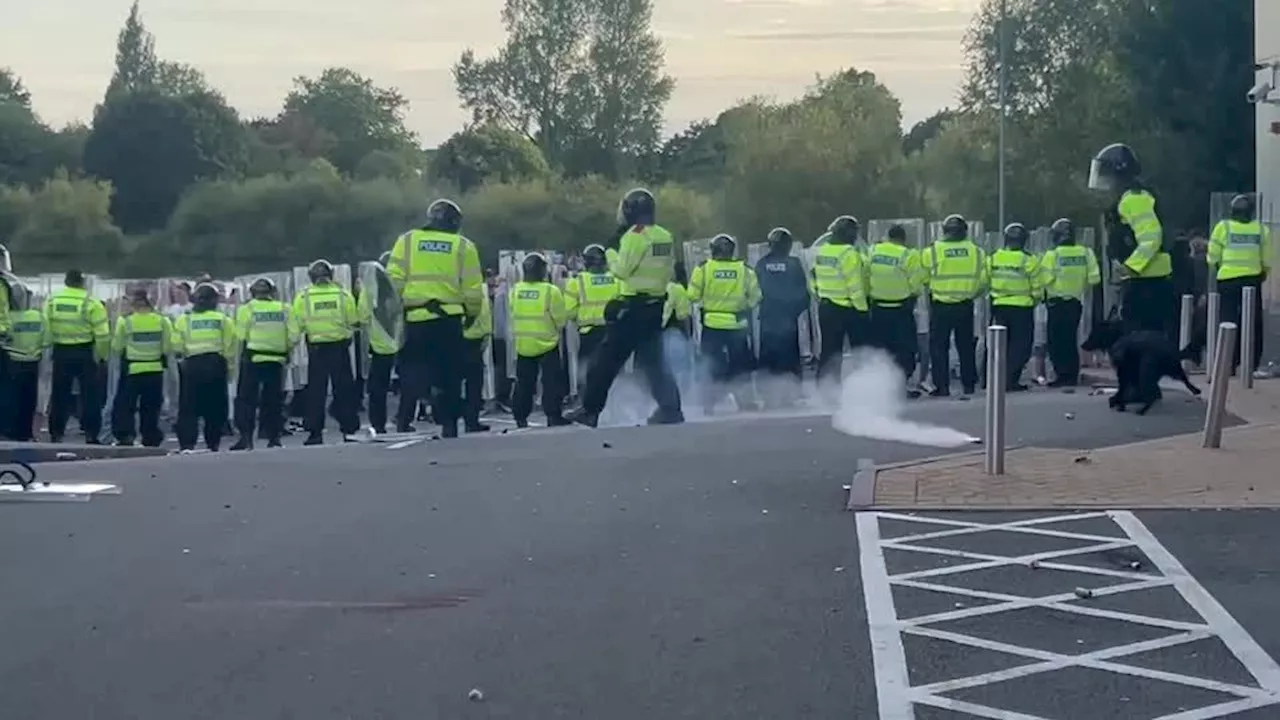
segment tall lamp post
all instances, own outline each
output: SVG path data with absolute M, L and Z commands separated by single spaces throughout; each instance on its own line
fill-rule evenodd
M 999 128 L 998 151 L 998 231 L 1002 232 L 1006 224 L 1006 129 L 1007 107 L 1007 0 L 1000 0 L 1000 9 L 998 33 L 999 83 Z

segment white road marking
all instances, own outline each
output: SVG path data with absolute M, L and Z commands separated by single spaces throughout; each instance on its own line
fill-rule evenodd
M 914 720 L 916 704 L 948 709 L 994 720 L 1045 720 L 1035 716 L 948 698 L 942 694 L 1075 667 L 1188 686 L 1233 696 L 1237 699 L 1165 716 L 1156 720 L 1206 720 L 1261 707 L 1280 705 L 1280 667 L 1131 512 L 1116 511 L 1044 516 L 1026 520 L 986 523 L 892 513 L 860 513 L 857 517 L 863 580 L 881 718 Z M 1165 636 L 1075 655 L 1065 654 L 977 637 L 936 627 L 951 621 L 1025 609 L 1038 608 L 1168 630 Z M 1204 622 L 1184 622 L 1079 604 L 1074 592 L 1035 598 L 1009 593 L 971 589 L 945 584 L 949 576 L 1015 565 L 1026 566 L 1035 561 L 1039 568 L 1094 575 L 1113 584 L 1090 589 L 1094 598 L 1164 587 L 1173 587 Z M 912 687 L 902 640 L 903 633 L 1022 657 L 1034 661 L 1021 666 Z M 1258 688 L 1208 678 L 1123 664 L 1126 657 L 1212 638 L 1219 638 L 1258 682 Z M 1081 547 L 1010 556 L 924 546 L 919 542 L 997 531 L 1090 543 Z M 893 585 L 993 601 L 988 604 L 900 619 L 893 598 Z M 1111 551 L 1128 547 L 1143 551 L 1158 572 L 1133 572 L 1068 563 L 1073 555 Z M 888 575 L 884 551 L 888 549 L 961 559 L 962 564 Z M 1062 522 L 1109 517 L 1126 534 L 1124 538 L 1058 530 L 1042 526 Z M 888 539 L 880 537 L 880 518 L 947 528 Z

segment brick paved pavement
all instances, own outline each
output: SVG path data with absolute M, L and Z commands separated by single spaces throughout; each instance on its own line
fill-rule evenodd
M 1231 411 L 1251 424 L 1225 430 L 1221 450 L 1203 450 L 1199 434 L 1185 435 L 1086 452 L 1028 447 L 1008 451 L 1005 476 L 986 476 L 982 451 L 878 468 L 875 480 L 875 507 L 928 509 L 1019 509 L 1104 507 L 1127 508 L 1233 508 L 1280 507 L 1280 380 L 1257 381 L 1252 391 L 1233 384 L 1229 404 Z

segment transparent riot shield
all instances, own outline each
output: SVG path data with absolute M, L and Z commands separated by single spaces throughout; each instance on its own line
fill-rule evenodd
M 1033 344 L 1032 357 L 1030 361 L 1033 377 L 1039 382 L 1043 382 L 1046 377 L 1047 339 L 1047 306 L 1041 302 L 1037 302 L 1033 312 L 1034 321 L 1033 330 Z M 1030 231 L 1030 237 L 1026 251 L 1039 259 L 1043 259 L 1044 255 L 1052 247 L 1050 227 L 1038 227 Z
M 524 258 L 524 251 L 510 250 L 499 250 L 499 288 L 500 298 L 496 297 L 493 309 L 496 328 L 501 325 L 505 342 L 505 372 L 509 381 L 514 383 L 516 353 L 508 299 L 510 290 L 520 279 L 520 268 Z M 499 312 L 503 320 L 499 324 Z
M 385 335 L 399 348 L 404 344 L 404 312 L 402 300 L 383 267 L 380 263 L 367 261 L 359 264 L 357 269 L 363 306 L 368 308 L 370 316 L 364 319 L 370 326 L 370 331 L 363 334 L 359 353 L 363 366 L 367 367 L 367 361 L 371 354 L 371 332 L 378 332 Z
M 578 370 L 576 353 L 578 337 L 576 327 L 570 322 L 560 332 L 559 352 L 561 360 L 562 377 L 567 377 L 569 396 L 577 396 L 577 374 Z M 549 268 L 549 281 L 563 292 L 570 275 L 569 270 L 563 261 L 564 253 L 555 253 L 558 262 Z
M 691 240 L 683 243 L 683 256 L 688 276 L 691 278 L 695 268 L 710 259 L 710 238 Z M 701 347 L 701 333 L 702 329 L 700 308 L 694 307 L 692 311 L 692 320 L 693 342 L 696 356 L 697 349 Z

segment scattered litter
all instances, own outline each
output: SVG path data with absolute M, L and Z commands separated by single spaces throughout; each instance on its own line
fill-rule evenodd
M 805 431 L 806 434 L 812 434 L 813 431 L 812 428 L 806 428 Z
M 1074 592 L 1077 597 L 1081 599 L 1088 599 L 1093 597 L 1093 591 L 1089 589 L 1081 587 L 1077 587 Z
M 1086 456 L 1077 456 L 1073 462 L 1077 464 L 1091 464 L 1091 459 Z
M 961 602 L 958 602 L 954 603 L 954 608 L 959 609 L 963 609 L 965 606 L 965 604 Z
M 1032 560 L 1029 564 L 1029 568 L 1033 570 L 1039 569 L 1041 566 L 1039 560 Z
M 56 452 L 55 458 L 60 461 L 65 460 L 73 460 L 77 459 L 77 455 L 72 452 L 67 452 Z
M 184 548 L 182 551 L 183 554 L 188 554 L 192 551 L 188 548 Z
M 839 573 L 844 571 L 846 569 L 842 566 L 838 566 L 834 568 L 834 572 Z
M 763 509 L 762 512 L 762 514 L 767 514 L 770 512 L 766 509 Z
M 1075 417 L 1074 413 L 1073 413 L 1068 412 L 1064 414 L 1064 416 L 1067 420 L 1073 420 Z
M 1137 570 L 1141 569 L 1142 565 L 1143 564 L 1139 561 L 1136 560 L 1129 563 L 1129 568 L 1132 570 Z
M 468 695 L 468 699 L 473 702 L 482 702 L 484 699 L 483 692 L 476 688 L 474 688 L 469 691 Z
M 436 460 L 430 460 L 428 464 L 432 466 L 438 465 L 438 461 Z
M 430 579 L 432 579 L 436 578 L 436 574 L 432 573 L 428 575 L 429 580 Z
M 738 480 L 735 479 L 731 481 L 731 484 L 736 485 L 738 484 Z
M 613 447 L 610 443 L 606 442 L 602 442 L 602 448 L 609 449 Z

